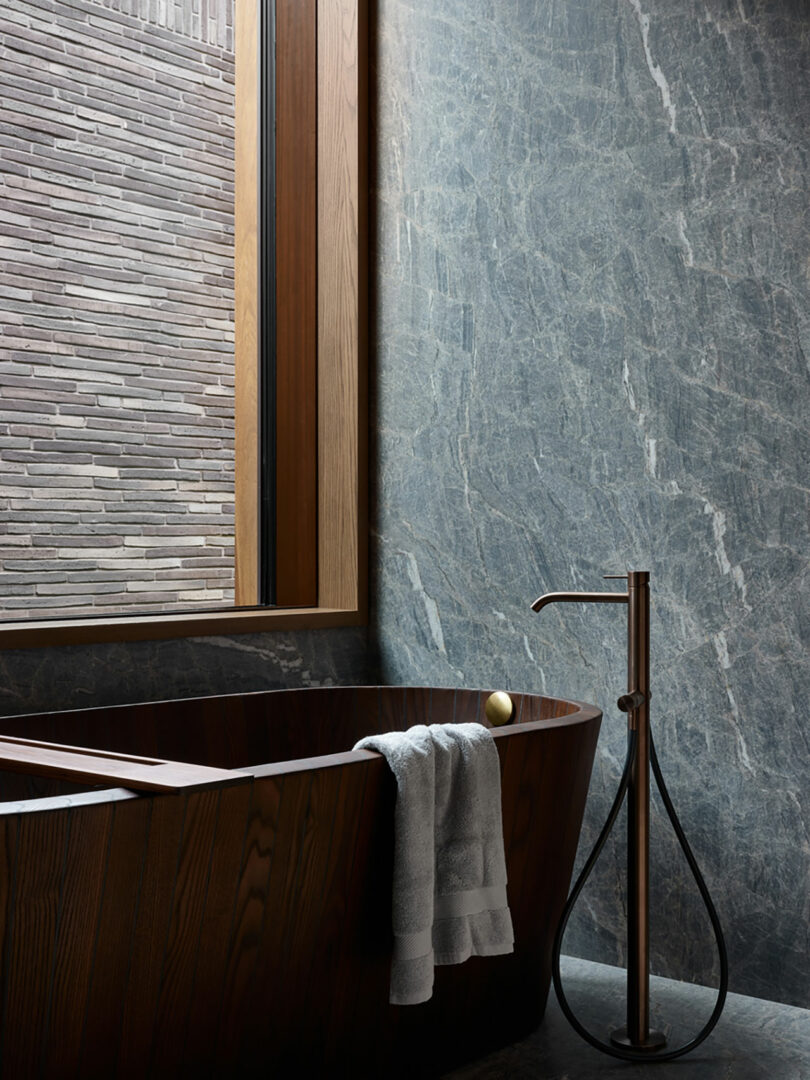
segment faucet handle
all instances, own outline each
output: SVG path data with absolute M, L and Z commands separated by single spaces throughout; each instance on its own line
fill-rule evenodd
M 603 580 L 626 580 L 629 576 L 626 574 L 610 574 L 606 575 L 603 575 Z

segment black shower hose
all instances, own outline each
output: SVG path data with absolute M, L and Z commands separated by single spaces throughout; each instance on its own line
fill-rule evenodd
M 609 814 L 598 838 L 566 902 L 555 937 L 552 954 L 552 973 L 555 990 L 562 1012 L 576 1032 L 586 1041 L 597 1049 L 617 1059 L 655 1063 L 671 1061 L 693 1050 L 706 1039 L 717 1023 L 724 1007 L 728 986 L 728 958 L 720 921 L 705 882 L 677 815 L 662 775 L 651 733 L 650 735 L 651 764 L 655 780 L 669 819 L 699 890 L 714 931 L 720 964 L 720 980 L 716 1002 L 709 1020 L 694 1038 L 679 1047 L 664 1052 L 623 1049 L 601 1041 L 585 1029 L 573 1012 L 566 998 L 561 981 L 560 960 L 562 941 L 572 910 L 598 859 L 610 833 L 626 796 L 637 751 L 637 732 L 631 729 L 628 739 L 627 755 L 620 783 Z

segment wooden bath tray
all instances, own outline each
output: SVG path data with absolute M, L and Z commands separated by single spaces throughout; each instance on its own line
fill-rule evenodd
M 0 735 L 0 770 L 58 777 L 75 781 L 86 781 L 94 784 L 107 783 L 137 791 L 160 793 L 187 792 L 234 784 L 249 779 L 248 774 L 235 770 L 225 770 L 183 762 L 149 758 Z

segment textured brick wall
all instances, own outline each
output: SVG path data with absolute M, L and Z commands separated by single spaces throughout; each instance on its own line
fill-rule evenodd
M 4 0 L 0 8 L 0 518 L 0 609 L 7 617 L 88 610 L 159 609 L 227 601 L 233 596 L 233 0 Z

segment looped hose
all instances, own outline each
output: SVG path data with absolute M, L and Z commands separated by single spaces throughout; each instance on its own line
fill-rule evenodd
M 650 755 L 653 774 L 667 814 L 698 888 L 714 931 L 720 964 L 720 980 L 716 1002 L 709 1020 L 692 1040 L 672 1050 L 652 1051 L 623 1049 L 601 1041 L 585 1029 L 573 1012 L 566 998 L 561 981 L 560 960 L 562 941 L 570 916 L 611 832 L 626 796 L 637 753 L 637 733 L 633 729 L 629 733 L 626 759 L 619 786 L 608 816 L 597 840 L 566 902 L 556 933 L 552 953 L 552 973 L 555 990 L 562 1012 L 576 1032 L 591 1045 L 610 1056 L 623 1060 L 651 1063 L 671 1061 L 693 1050 L 706 1039 L 716 1025 L 723 1010 L 728 988 L 728 957 L 720 921 L 705 882 L 677 815 L 662 775 L 653 740 L 650 733 Z

